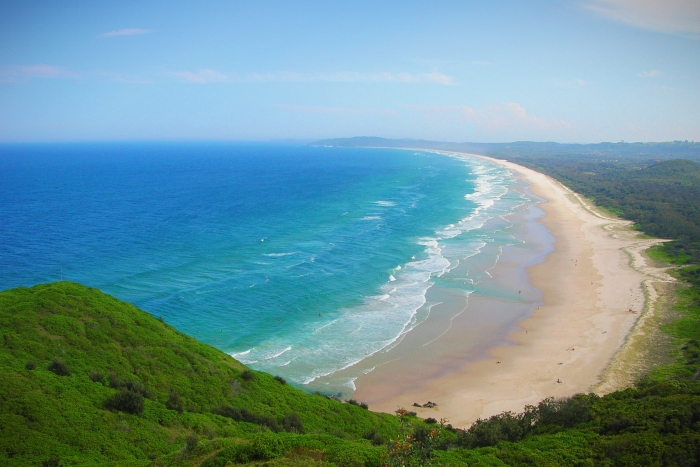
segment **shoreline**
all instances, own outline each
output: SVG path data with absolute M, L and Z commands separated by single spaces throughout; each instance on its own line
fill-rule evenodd
M 630 229 L 632 222 L 603 216 L 565 186 L 545 175 L 510 162 L 477 155 L 446 151 L 435 152 L 482 158 L 506 168 L 526 182 L 530 192 L 546 201 L 532 204 L 546 213 L 533 221 L 545 227 L 554 238 L 554 248 L 538 263 L 525 268 L 528 282 L 541 292 L 542 305 L 517 322 L 516 329 L 498 342 L 469 355 L 459 354 L 460 344 L 469 334 L 469 320 L 453 320 L 447 330 L 434 340 L 436 351 L 424 355 L 420 351 L 397 353 L 372 371 L 356 380 L 355 398 L 369 404 L 372 410 L 392 413 L 399 407 L 410 408 L 422 417 L 447 418 L 454 426 L 465 427 L 477 420 L 506 411 L 521 412 L 526 404 L 536 404 L 546 397 L 564 397 L 597 389 L 601 393 L 610 392 L 630 383 L 629 373 L 620 362 L 621 349 L 626 348 L 632 339 L 632 331 L 643 312 L 649 313 L 654 297 L 645 293 L 646 284 L 668 278 L 662 272 L 644 263 L 641 251 L 664 240 L 639 238 L 639 233 Z M 470 297 L 464 310 L 505 306 L 505 302 L 494 303 Z M 437 403 L 435 408 L 412 408 L 413 402 L 423 404 L 429 401 Z M 507 274 L 508 265 L 498 264 L 495 273 Z M 411 333 L 424 333 L 419 324 Z M 617 362 L 617 371 L 611 371 L 613 361 Z M 429 368 L 427 379 L 420 371 Z M 499 263 L 509 258 L 504 254 Z

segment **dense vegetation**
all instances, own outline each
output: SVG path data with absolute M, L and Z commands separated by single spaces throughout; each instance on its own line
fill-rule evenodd
M 357 405 L 343 403 L 318 395 L 308 395 L 266 374 L 251 371 L 226 354 L 182 334 L 148 314 L 99 291 L 66 281 L 0 292 L 0 465 L 146 465 L 197 464 L 213 456 L 206 465 L 224 465 L 226 460 L 272 459 L 296 452 L 300 458 L 320 458 L 343 465 L 377 465 L 386 448 L 375 445 L 398 435 L 399 424 L 394 416 L 373 413 Z
M 541 466 L 690 466 L 700 464 L 700 284 L 698 280 L 700 232 L 700 167 L 692 161 L 669 160 L 675 156 L 697 157 L 699 144 L 680 142 L 655 145 L 568 145 L 517 143 L 487 147 L 491 154 L 543 171 L 595 200 L 599 205 L 635 221 L 642 232 L 677 240 L 651 250 L 652 257 L 678 265 L 675 274 L 689 285 L 680 290 L 677 305 L 680 318 L 665 328 L 677 345 L 676 362 L 656 368 L 634 387 L 602 397 L 591 394 L 560 400 L 548 399 L 519 413 L 505 413 L 478 422 L 466 431 L 432 419 L 420 420 L 402 409 L 395 416 L 373 413 L 358 401 L 342 402 L 319 394 L 309 395 L 290 386 L 281 378 L 249 370 L 229 356 L 184 335 L 150 315 L 101 292 L 77 284 L 62 282 L 0 292 L 0 466 L 119 465 L 198 465 L 213 467 L 237 464 L 372 466 L 426 465 Z
M 672 159 L 687 159 L 700 162 L 700 142 L 681 141 L 654 143 L 628 143 L 622 142 L 614 143 L 606 142 L 594 144 L 565 144 L 550 142 L 530 142 L 526 141 L 507 143 L 462 143 L 404 139 L 389 139 L 377 137 L 355 137 L 321 140 L 311 144 L 318 146 L 411 148 L 433 149 L 464 152 L 508 159 L 513 158 L 539 159 L 552 158 L 560 160 L 575 159 L 645 161 L 655 159 L 665 160 Z

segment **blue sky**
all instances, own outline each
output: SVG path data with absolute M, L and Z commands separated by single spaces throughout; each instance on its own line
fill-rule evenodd
M 0 141 L 233 140 L 306 139 L 363 135 L 483 142 L 526 140 L 571 142 L 700 140 L 700 0 L 648 0 L 378 1 L 327 2 L 303 1 L 167 1 L 74 2 L 8 1 L 0 2 Z

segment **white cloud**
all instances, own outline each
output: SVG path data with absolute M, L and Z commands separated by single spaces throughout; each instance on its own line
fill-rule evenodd
M 40 64 L 35 65 L 23 65 L 11 66 L 0 68 L 0 82 L 16 82 L 33 78 L 72 78 L 79 77 L 79 75 L 64 68 L 52 65 Z
M 529 114 L 519 103 L 504 103 L 496 105 L 475 108 L 468 106 L 410 106 L 424 112 L 429 119 L 436 123 L 447 120 L 456 121 L 464 125 L 473 126 L 486 133 L 501 133 L 505 131 L 548 132 L 555 130 L 570 130 L 574 128 L 569 122 L 556 120 Z
M 632 25 L 636 27 L 700 39 L 700 1 L 696 0 L 584 0 L 582 6 L 608 19 Z
M 445 85 L 450 85 L 454 84 L 453 78 L 436 72 L 419 74 L 378 72 L 374 73 L 343 72 L 333 73 L 304 73 L 288 72 L 266 73 L 250 73 L 244 74 L 226 73 L 211 69 L 201 69 L 195 72 L 187 71 L 174 72 L 174 75 L 184 82 L 201 84 L 212 83 L 272 82 L 392 82 L 415 83 L 429 83 Z
M 136 28 L 124 28 L 126 29 L 117 30 L 104 33 L 99 35 L 102 37 L 126 36 L 128 36 L 148 34 L 153 31 L 144 29 Z
M 655 77 L 663 75 L 663 72 L 662 72 L 658 70 L 646 70 L 648 71 L 643 71 L 638 74 L 638 76 L 643 77 Z

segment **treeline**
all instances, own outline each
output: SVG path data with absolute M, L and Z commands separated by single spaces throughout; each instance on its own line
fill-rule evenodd
M 507 143 L 448 142 L 408 139 L 391 139 L 368 136 L 363 137 L 341 138 L 322 140 L 311 143 L 312 146 L 362 147 L 413 148 L 464 152 L 500 158 L 525 158 L 532 159 L 553 158 L 561 160 L 569 158 L 616 161 L 621 160 L 641 160 L 658 159 L 662 160 L 677 159 L 687 159 L 700 162 L 700 143 L 691 141 L 655 142 L 649 143 L 605 142 L 593 144 L 566 144 L 551 142 L 540 142 L 522 141 Z
M 635 222 L 640 230 L 651 235 L 664 238 L 688 240 L 692 242 L 700 241 L 700 164 L 687 160 L 671 160 L 656 163 L 652 161 L 641 165 L 629 161 L 613 162 L 567 159 L 563 161 L 555 158 L 537 159 L 519 158 L 518 162 L 547 174 L 561 181 L 575 191 L 594 200 L 596 204 Z

